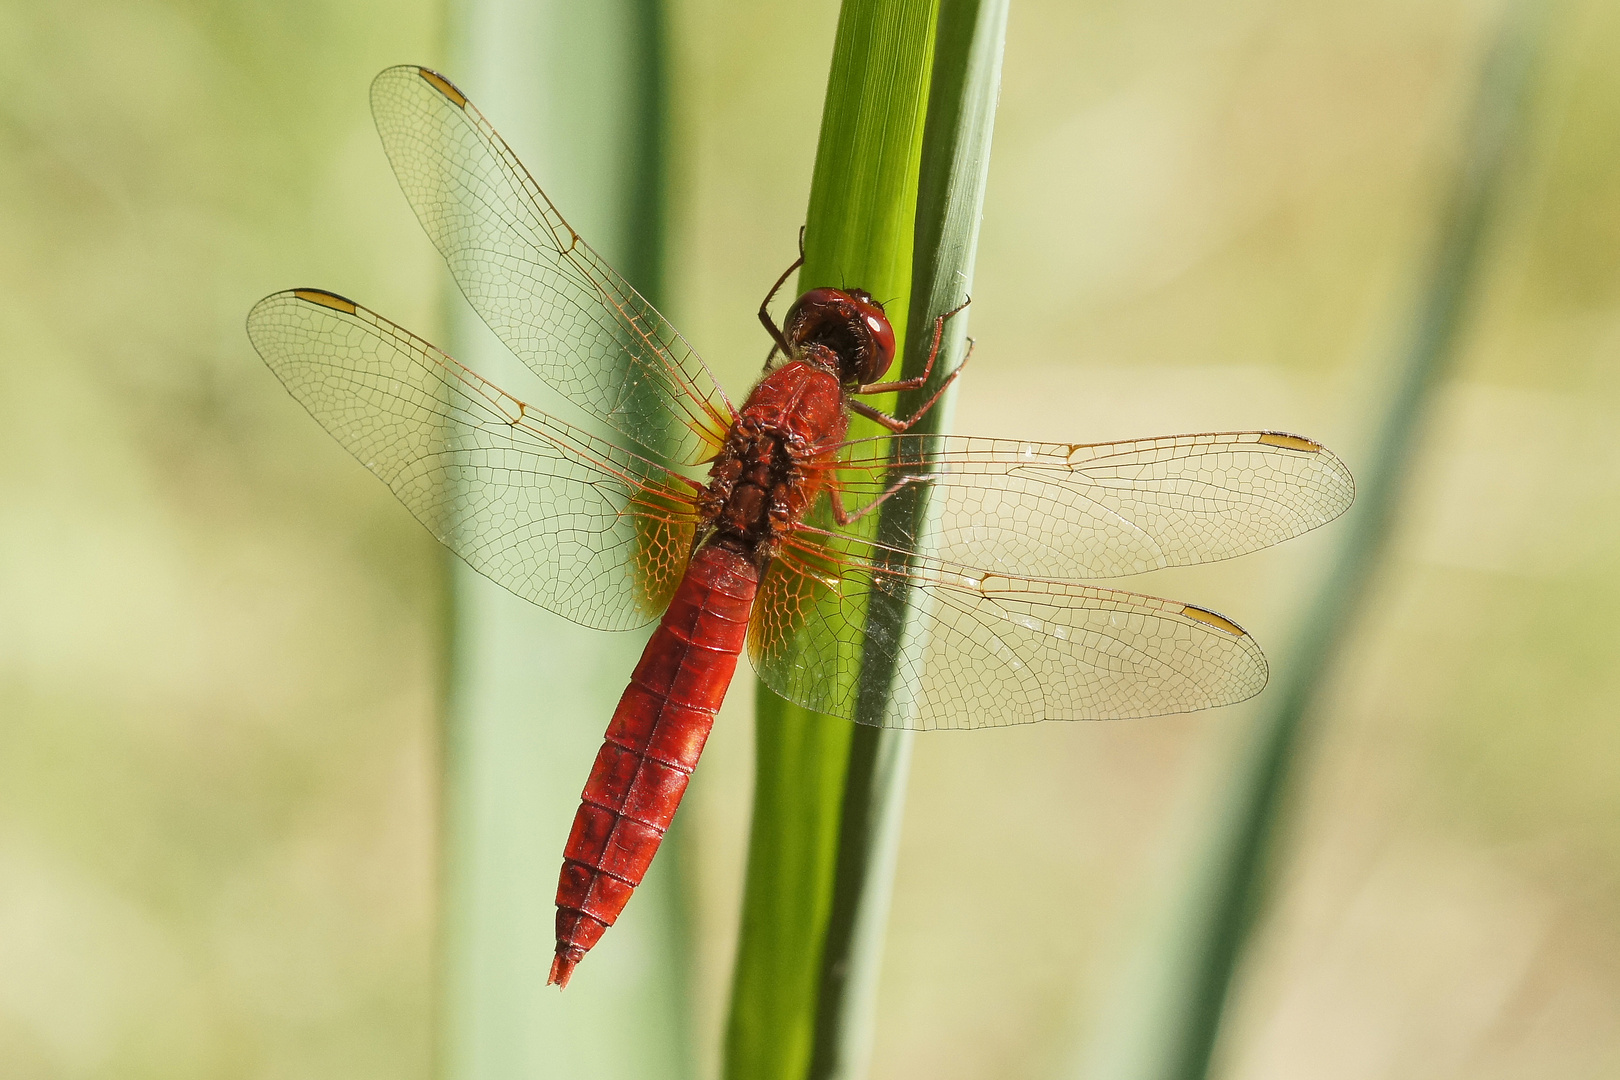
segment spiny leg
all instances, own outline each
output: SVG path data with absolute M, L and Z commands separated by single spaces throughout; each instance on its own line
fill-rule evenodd
M 779 349 L 786 355 L 791 352 L 783 332 L 776 324 L 769 311 L 769 307 L 775 296 L 788 279 L 804 262 L 804 243 L 805 227 L 801 226 L 799 237 L 799 253 L 797 258 L 780 276 L 770 290 L 760 307 L 758 316 L 762 324 L 773 339 L 773 346 L 764 365 L 768 367 Z
M 967 297 L 961 304 L 937 317 L 935 321 L 933 340 L 923 373 L 913 378 L 897 381 L 866 384 L 859 387 L 853 392 L 861 395 L 904 391 L 918 389 L 925 385 L 929 377 L 941 347 L 944 324 L 952 317 L 958 314 L 971 303 L 971 297 Z M 954 371 L 950 378 L 955 379 Z
M 874 421 L 893 433 L 903 433 L 916 423 L 931 410 L 943 394 L 962 372 L 971 356 L 975 342 L 973 338 L 967 338 L 968 349 L 961 362 L 942 382 L 934 394 L 906 419 L 902 420 L 885 413 L 865 403 L 852 400 L 849 406 L 852 411 Z M 869 392 L 864 387 L 856 392 Z M 908 385 L 904 389 L 914 389 L 917 387 Z
M 923 483 L 928 481 L 931 477 L 920 475 L 907 475 L 896 478 L 879 497 L 853 513 L 849 513 L 843 505 L 840 491 L 835 485 L 828 488 L 828 492 L 831 509 L 835 520 L 840 527 L 845 527 L 871 513 L 890 498 L 904 488 L 914 483 Z

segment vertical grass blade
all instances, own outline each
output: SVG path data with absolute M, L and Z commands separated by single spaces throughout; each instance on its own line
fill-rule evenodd
M 1285 824 L 1286 800 L 1295 760 L 1334 660 L 1347 640 L 1382 554 L 1432 395 L 1453 360 L 1479 276 L 1482 251 L 1513 153 L 1523 140 L 1526 91 L 1541 18 L 1528 3 L 1510 13 L 1485 63 L 1445 201 L 1428 274 L 1415 311 L 1409 338 L 1393 371 L 1393 392 L 1377 425 L 1370 455 L 1358 471 L 1358 502 L 1347 518 L 1343 543 L 1305 614 L 1304 629 L 1278 680 L 1264 698 L 1254 737 L 1183 911 L 1150 1001 L 1138 1002 L 1138 1016 L 1124 1018 L 1131 1032 L 1092 1075 L 1129 1080 L 1200 1080 L 1207 1076 L 1236 970 L 1269 891 L 1268 862 Z
M 856 1077 L 864 1074 L 910 753 L 910 735 L 826 718 L 788 704 L 760 689 L 756 804 L 727 1062 L 729 1077 Z M 933 317 L 961 302 L 971 278 L 1007 14 L 1004 0 L 944 0 L 937 4 L 848 2 L 842 10 L 811 199 L 802 289 L 828 284 L 860 285 L 884 300 L 901 341 L 903 375 L 921 374 L 929 352 Z M 868 654 L 859 673 L 859 713 L 872 720 L 891 712 L 893 664 Z M 904 496 L 891 500 L 870 527 L 890 539 L 919 535 L 927 508 L 924 498 Z M 906 606 L 877 602 L 867 614 L 892 640 L 906 631 Z M 935 384 L 961 360 L 966 321 L 954 319 L 934 375 Z M 950 414 L 945 400 L 916 431 L 936 432 Z M 906 415 L 933 393 L 932 385 L 897 402 Z
M 452 571 L 450 689 L 443 784 L 445 809 L 440 1075 L 456 1080 L 504 1080 L 519 1076 L 689 1077 L 687 998 L 680 968 L 679 840 L 673 834 L 619 924 L 593 953 L 564 995 L 544 986 L 553 946 L 555 894 L 563 844 L 603 731 L 645 636 L 593 634 L 518 600 L 456 562 Z M 661 0 L 609 0 L 584 6 L 551 0 L 462 0 L 450 10 L 451 74 L 496 124 L 571 220 L 655 304 L 661 290 L 665 107 Z M 452 291 L 451 349 L 460 358 L 515 388 L 535 384 Z
M 830 913 L 852 725 L 788 704 L 761 686 L 757 693 L 756 781 L 741 929 L 725 1051 L 725 1075 L 732 1080 L 801 1080 L 812 1057 L 824 938 Z M 806 224 L 806 261 L 799 279 L 800 290 L 825 285 L 859 285 L 887 303 L 898 340 L 907 340 L 904 315 L 909 309 L 917 183 L 928 94 L 936 0 L 844 0 L 838 24 Z
M 870 727 L 894 711 L 895 654 L 869 648 L 863 657 L 858 709 L 863 723 L 853 730 L 846 773 L 832 906 L 823 953 L 811 1078 L 853 1078 L 865 1075 L 872 1041 L 872 1022 L 914 732 Z M 925 370 L 931 349 L 933 320 L 962 303 L 970 291 L 982 210 L 1005 37 L 1008 0 L 940 0 L 915 215 L 911 304 L 901 376 L 914 378 Z M 878 541 L 891 548 L 906 548 L 926 533 L 927 488 L 910 485 L 879 510 Z M 897 415 L 910 416 L 964 358 L 967 312 L 950 319 L 928 386 L 900 395 Z M 901 596 L 876 594 L 867 618 L 877 640 L 899 641 L 908 632 L 909 608 Z M 955 386 L 910 430 L 929 436 L 948 427 Z M 917 462 L 893 462 L 911 476 L 922 471 Z

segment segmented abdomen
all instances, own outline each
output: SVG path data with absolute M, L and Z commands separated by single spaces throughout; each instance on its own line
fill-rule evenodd
M 657 630 L 649 641 L 614 714 L 584 791 L 567 845 L 557 896 L 557 945 L 548 983 L 566 985 L 573 969 L 617 917 L 644 874 L 670 824 L 730 682 L 745 639 L 749 617 L 759 581 L 758 570 L 746 557 L 728 548 L 707 545 L 696 552 Z

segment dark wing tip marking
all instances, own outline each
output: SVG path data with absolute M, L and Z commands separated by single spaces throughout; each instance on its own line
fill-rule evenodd
M 355 314 L 359 305 L 345 297 L 325 290 L 308 288 L 292 289 L 292 295 L 301 300 L 348 314 Z
M 1325 448 L 1320 444 L 1307 438 L 1283 432 L 1265 432 L 1260 437 L 1258 441 L 1263 444 L 1309 453 L 1321 453 Z
M 458 108 L 465 108 L 468 100 L 465 94 L 460 91 L 448 78 L 431 69 L 424 67 L 416 67 L 418 75 L 431 85 Z
M 1215 612 L 1192 605 L 1184 605 L 1181 614 L 1197 621 L 1208 625 L 1236 637 L 1248 637 L 1246 631 L 1234 622 Z

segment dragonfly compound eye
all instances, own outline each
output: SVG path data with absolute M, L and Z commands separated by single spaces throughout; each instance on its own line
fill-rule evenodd
M 794 303 L 786 318 L 786 337 L 795 348 L 819 346 L 834 353 L 840 376 L 847 382 L 871 383 L 885 372 L 892 363 L 895 352 L 894 333 L 881 304 L 865 291 L 819 288 L 807 292 Z

